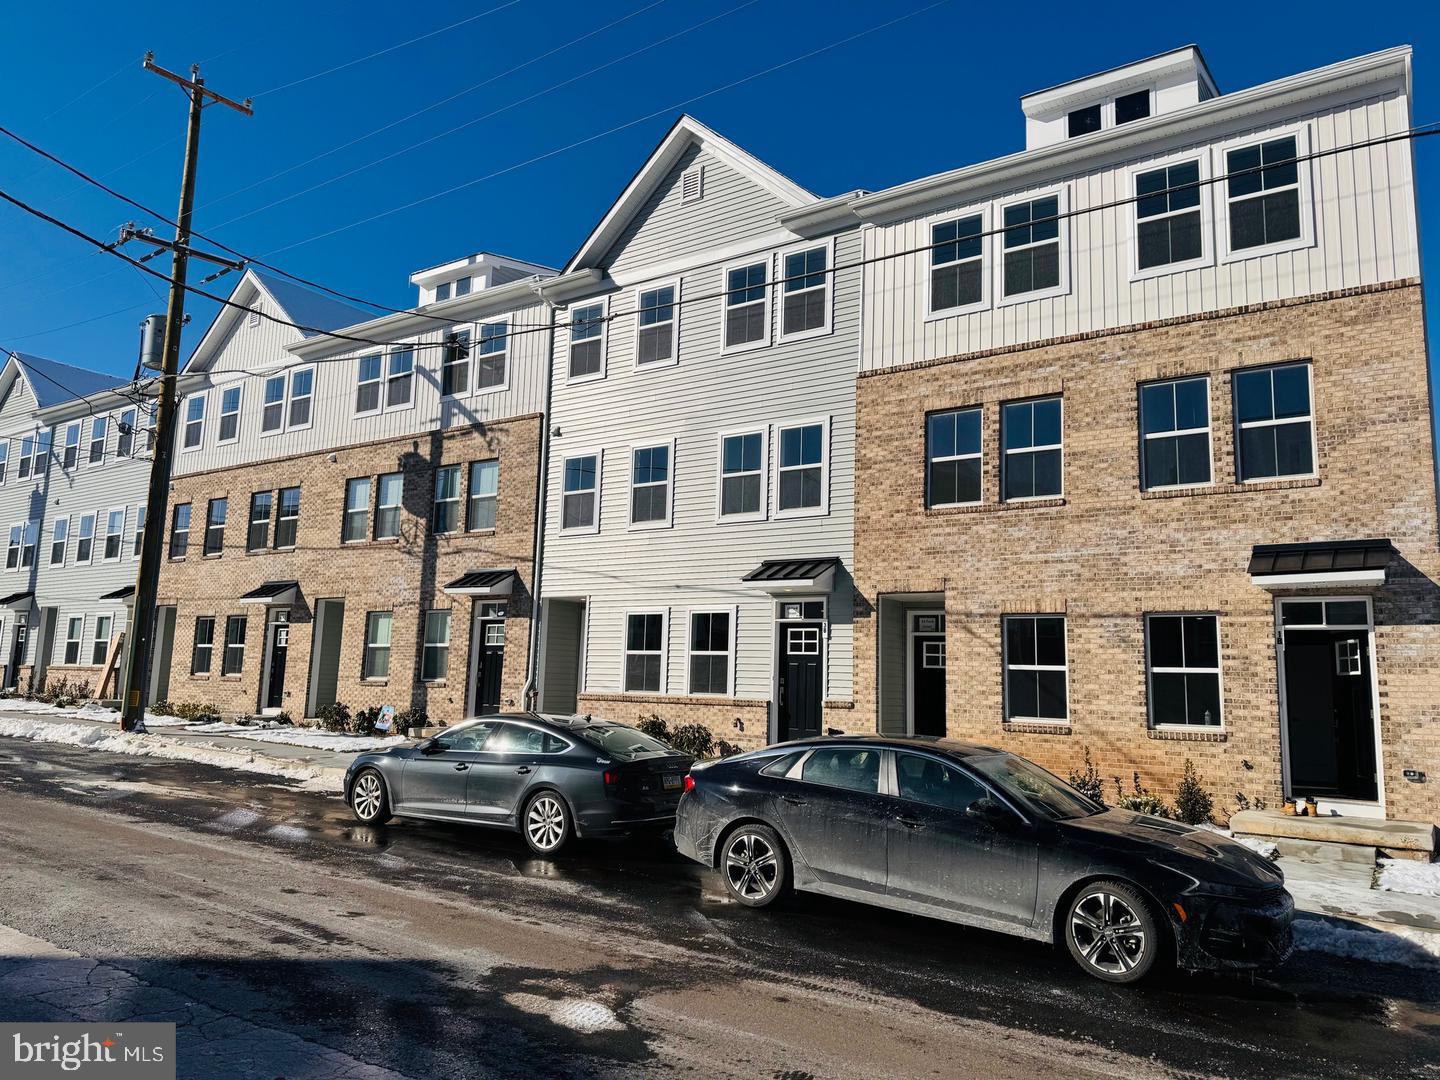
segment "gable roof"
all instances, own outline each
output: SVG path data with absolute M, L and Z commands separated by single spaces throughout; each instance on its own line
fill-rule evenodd
M 793 208 L 799 208 L 819 201 L 818 197 L 690 116 L 682 113 L 580 248 L 565 265 L 565 273 L 593 265 L 608 252 L 628 224 L 687 149 L 694 144 L 700 146 Z
M 127 381 L 115 375 L 88 370 L 30 354 L 16 352 L 9 355 L 17 373 L 22 374 L 35 397 L 37 410 L 44 410 L 63 403 L 88 397 L 117 387 Z

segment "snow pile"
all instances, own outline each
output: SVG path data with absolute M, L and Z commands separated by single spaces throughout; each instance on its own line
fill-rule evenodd
M 118 724 L 120 716 L 119 711 L 91 702 L 72 707 L 59 707 L 39 701 L 16 697 L 0 699 L 0 713 L 14 713 L 69 717 Z M 173 727 L 186 725 L 187 721 L 176 717 L 161 716 L 147 712 L 145 718 L 148 727 Z
M 1440 864 L 1401 860 L 1381 859 L 1377 885 L 1379 890 L 1425 896 L 1440 897 Z
M 1394 964 L 1410 968 L 1440 968 L 1440 934 L 1401 927 L 1383 931 L 1359 924 L 1341 924 L 1324 919 L 1302 918 L 1292 923 L 1296 949 L 1380 963 Z
M 208 734 L 231 734 L 241 736 L 248 740 L 336 751 L 366 751 L 404 744 L 404 740 L 394 736 L 353 736 L 328 732 L 318 729 L 277 725 L 273 726 L 242 725 L 222 722 L 187 725 L 185 732 Z

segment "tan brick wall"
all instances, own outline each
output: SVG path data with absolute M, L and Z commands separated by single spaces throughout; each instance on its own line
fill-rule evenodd
M 763 699 L 711 698 L 702 696 L 582 693 L 578 697 L 578 710 L 621 723 L 635 724 L 651 716 L 659 716 L 670 726 L 697 723 L 709 728 L 717 740 L 723 739 L 745 750 L 761 748 L 769 742 L 769 722 L 771 702 Z M 823 704 L 823 722 L 828 726 L 843 728 L 850 724 L 853 710 L 850 702 L 828 701 Z
M 947 617 L 949 734 L 1016 749 L 1064 775 L 1088 747 L 1106 778 L 1139 770 L 1147 787 L 1172 794 L 1186 756 L 1193 759 L 1223 814 L 1234 810 L 1236 792 L 1277 804 L 1281 793 L 1281 752 L 1273 596 L 1250 583 L 1246 569 L 1252 544 L 1389 536 L 1400 553 L 1375 601 L 1383 783 L 1390 817 L 1440 821 L 1440 598 L 1433 452 L 1420 287 L 1404 283 L 1373 291 L 1294 302 L 932 364 L 861 378 L 858 391 L 856 583 L 866 602 L 857 606 L 854 730 L 873 730 L 877 714 L 877 599 L 888 592 L 943 592 Z M 1231 379 L 1236 368 L 1300 359 L 1312 360 L 1319 479 L 1236 485 Z M 1220 617 L 1225 731 L 1200 742 L 1148 730 L 1142 614 L 1167 611 L 1217 612 Z M 1210 375 L 1214 484 L 1189 491 L 1147 494 L 1139 491 L 1137 383 L 1203 372 Z M 1000 616 L 1025 611 L 1067 615 L 1071 727 L 1061 734 L 1006 729 L 1002 722 Z M 1048 392 L 1064 394 L 1064 498 L 1009 506 L 1000 503 L 1000 403 Z M 924 416 L 929 411 L 983 405 L 982 505 L 932 512 L 924 507 Z M 1416 785 L 1400 777 L 1403 768 L 1424 769 L 1431 782 Z
M 344 598 L 345 610 L 337 699 L 353 708 L 385 704 L 425 707 L 432 719 L 453 722 L 464 717 L 469 671 L 472 600 L 444 595 L 442 586 L 469 570 L 515 567 L 520 580 L 509 600 L 501 708 L 520 708 L 528 654 L 540 417 L 532 416 L 176 478 L 170 504 L 193 504 L 189 550 L 184 560 L 165 559 L 160 576 L 159 603 L 177 608 L 168 698 L 212 704 L 225 714 L 253 714 L 259 707 L 266 607 L 238 604 L 238 597 L 267 581 L 297 580 L 302 602 L 292 609 L 284 707 L 298 722 L 307 704 L 316 600 Z M 488 533 L 433 535 L 429 528 L 436 467 L 488 459 L 500 460 L 496 528 Z M 340 544 L 346 480 L 396 471 L 405 473 L 400 539 Z M 297 544 L 293 550 L 245 551 L 251 493 L 297 485 L 302 488 Z M 418 681 L 423 612 L 431 607 L 452 609 L 448 679 L 428 684 Z M 361 679 L 366 612 L 393 611 L 390 674 L 384 681 Z M 238 677 L 220 675 L 226 617 L 230 615 L 248 615 L 244 669 Z M 216 617 L 215 646 L 211 675 L 190 674 L 196 616 Z M 229 499 L 223 554 L 202 556 L 207 501 L 222 496 Z M 462 471 L 461 522 L 468 497 L 468 468 Z

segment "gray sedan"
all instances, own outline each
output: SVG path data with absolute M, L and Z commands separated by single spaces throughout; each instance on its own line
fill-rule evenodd
M 643 831 L 661 832 L 672 829 L 685 775 L 694 760 L 630 726 L 584 717 L 564 717 L 520 714 L 491 716 L 459 724 L 419 744 L 358 755 L 346 773 L 345 796 L 359 822 L 378 825 L 395 816 L 471 823 L 519 831 L 537 854 L 552 855 L 574 837 L 608 837 Z

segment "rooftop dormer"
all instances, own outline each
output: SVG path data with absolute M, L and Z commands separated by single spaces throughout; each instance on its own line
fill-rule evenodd
M 554 268 L 483 252 L 465 258 L 419 271 L 411 275 L 410 282 L 419 288 L 418 305 L 423 306 L 453 299 L 486 289 L 530 277 L 552 277 L 556 272 Z
M 1190 45 L 1023 96 L 1020 103 L 1026 118 L 1026 149 L 1034 149 L 1190 106 L 1218 95 L 1218 89 L 1198 48 Z

